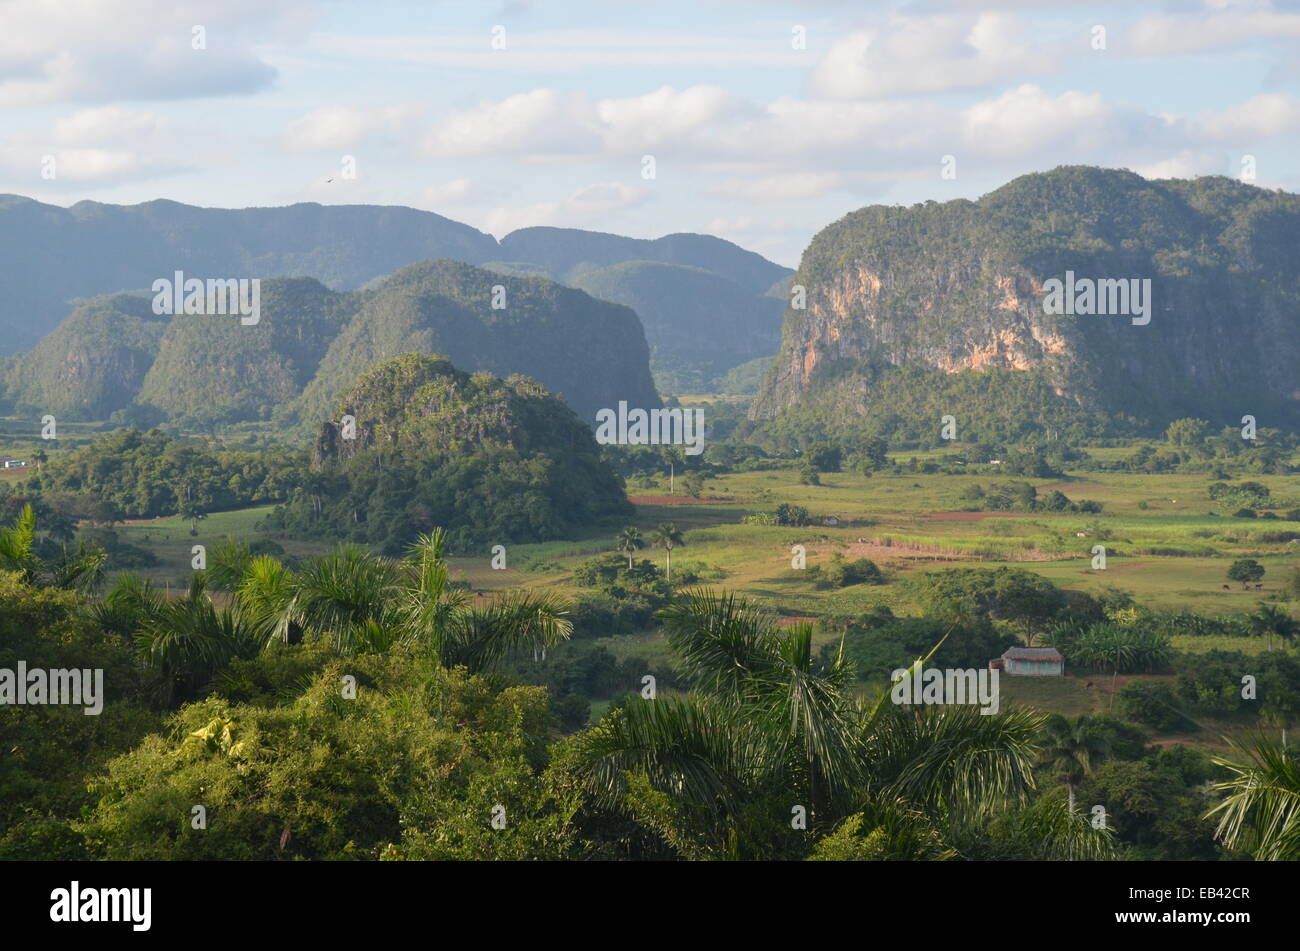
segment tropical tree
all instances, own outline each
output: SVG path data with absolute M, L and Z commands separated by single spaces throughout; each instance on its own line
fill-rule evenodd
M 161 675 L 162 700 L 170 704 L 177 696 L 191 700 L 233 657 L 254 657 L 263 645 L 257 624 L 238 603 L 219 608 L 211 601 L 203 572 L 193 572 L 188 593 L 182 598 L 153 600 L 143 597 L 132 606 L 143 613 L 133 639 L 135 648 L 145 666 Z M 122 594 L 120 587 L 114 594 Z
M 9 571 L 17 572 L 22 576 L 25 583 L 32 584 L 36 579 L 39 569 L 39 561 L 34 552 L 36 533 L 35 529 L 36 521 L 32 505 L 26 504 L 20 512 L 14 525 L 0 530 L 0 568 Z
M 1073 814 L 1075 810 L 1076 789 L 1091 772 L 1094 763 L 1110 753 L 1112 732 L 1092 716 L 1085 714 L 1072 720 L 1060 714 L 1051 714 L 1043 727 L 1041 761 L 1059 771 L 1068 792 L 1068 811 Z
M 1257 561 L 1253 559 L 1239 559 L 1234 561 L 1227 571 L 1227 577 L 1231 580 L 1241 582 L 1244 589 L 1249 583 L 1261 581 L 1265 574 L 1265 568 Z
M 452 585 L 445 555 L 445 533 L 440 529 L 419 537 L 400 562 L 379 557 L 358 546 L 341 545 L 328 555 L 307 562 L 299 572 L 292 572 L 276 559 L 263 555 L 248 561 L 236 590 L 237 600 L 257 626 L 262 643 L 293 642 L 309 635 L 328 638 L 336 651 L 342 654 L 381 652 L 400 646 L 419 646 L 444 666 L 465 666 L 473 673 L 493 668 L 514 651 L 532 651 L 536 656 L 572 634 L 565 601 L 554 593 L 518 593 L 502 595 L 484 605 L 476 605 L 469 591 Z
M 675 545 L 685 545 L 684 534 L 672 523 L 660 523 L 652 535 L 654 546 L 664 548 L 666 555 L 666 579 L 671 581 L 671 553 Z
M 683 450 L 678 446 L 674 446 L 670 445 L 663 448 L 662 453 L 664 460 L 668 465 L 670 469 L 670 494 L 675 494 L 675 470 L 677 466 L 685 464 L 685 456 Z
M 17 572 L 26 584 L 52 587 L 89 593 L 99 586 L 103 578 L 106 555 L 101 548 L 79 540 L 76 549 L 70 551 L 65 543 L 57 556 L 51 559 L 41 558 L 36 551 L 37 530 L 34 509 L 27 503 L 19 513 L 14 525 L 0 530 L 0 569 Z
M 645 542 L 638 528 L 634 526 L 629 526 L 624 528 L 617 538 L 617 550 L 626 554 L 628 559 L 628 570 L 631 571 L 633 564 L 633 553 L 645 547 Z
M 1273 640 L 1275 636 L 1289 645 L 1300 631 L 1300 623 L 1291 617 L 1286 611 L 1275 605 L 1261 605 L 1255 614 L 1248 619 L 1253 633 L 1269 637 L 1269 650 L 1273 650 Z
M 1216 837 L 1228 847 L 1247 852 L 1257 860 L 1286 861 L 1300 860 L 1300 756 L 1294 751 L 1263 735 L 1247 743 L 1228 739 L 1234 754 L 1215 757 L 1213 762 L 1231 772 L 1231 778 L 1215 785 L 1215 789 L 1226 794 L 1224 799 L 1207 813 L 1206 818 L 1219 817 Z
M 190 535 L 195 537 L 198 533 L 197 523 L 206 517 L 206 511 L 202 501 L 198 498 L 187 495 L 181 502 L 178 509 L 178 515 L 191 523 Z

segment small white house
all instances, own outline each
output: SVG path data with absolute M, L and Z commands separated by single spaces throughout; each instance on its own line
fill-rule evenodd
M 1014 676 L 1063 676 L 1064 657 L 1053 647 L 1030 648 L 1026 647 L 1011 647 L 1000 658 L 990 661 L 989 669 L 997 669 Z

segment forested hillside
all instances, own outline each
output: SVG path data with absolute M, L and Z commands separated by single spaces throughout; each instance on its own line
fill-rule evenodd
M 905 427 L 913 432 L 936 428 L 939 408 L 967 421 L 997 416 L 1010 436 L 1021 424 L 1060 429 L 1081 425 L 1096 432 L 1159 431 L 1173 419 L 1191 415 L 1230 425 L 1246 413 L 1279 421 L 1297 418 L 1295 313 L 1300 306 L 1300 197 L 1221 178 L 1150 181 L 1128 171 L 1064 167 L 1016 179 L 976 201 L 929 202 L 907 208 L 873 206 L 851 213 L 817 234 L 792 281 L 807 288 L 807 309 L 787 308 L 781 354 L 750 414 L 755 419 L 794 418 L 840 431 Z M 1047 282 L 1069 273 L 1088 279 L 1150 280 L 1149 324 L 1141 316 L 1044 313 Z M 891 378 L 903 369 L 919 375 L 917 387 Z M 1107 422 L 1085 417 L 1104 412 Z

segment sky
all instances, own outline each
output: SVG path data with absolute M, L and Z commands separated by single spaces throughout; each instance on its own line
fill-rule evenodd
M 792 268 L 817 230 L 862 206 L 978 197 L 1021 174 L 1071 163 L 1128 168 L 1150 178 L 1249 174 L 1260 187 L 1300 190 L 1300 0 L 1171 0 L 1151 3 L 1060 0 L 853 0 L 602 0 L 597 4 L 550 0 L 219 0 L 0 0 L 0 190 L 66 206 L 84 200 L 129 204 L 161 198 L 217 208 L 301 203 L 405 205 L 439 213 L 497 236 L 531 225 L 574 227 L 645 237 L 685 231 L 719 235 Z

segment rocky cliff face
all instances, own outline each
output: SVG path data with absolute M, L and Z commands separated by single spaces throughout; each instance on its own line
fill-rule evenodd
M 842 412 L 866 411 L 875 367 L 919 367 L 952 375 L 963 371 L 1034 373 L 1061 399 L 1100 413 L 1124 413 L 1158 423 L 1183 414 L 1231 423 L 1244 414 L 1293 414 L 1300 404 L 1300 277 L 1300 198 L 1223 179 L 1149 182 L 1131 173 L 1087 168 L 1064 168 L 1016 180 L 976 202 L 928 203 L 907 208 L 869 207 L 834 223 L 815 236 L 792 283 L 806 287 L 806 310 L 787 309 L 781 351 L 750 414 L 756 419 L 773 418 L 798 405 L 833 397 Z M 1150 280 L 1150 323 L 1135 323 L 1131 315 L 1045 313 L 1044 304 L 1053 279 L 1064 281 L 1070 270 L 1079 279 Z

